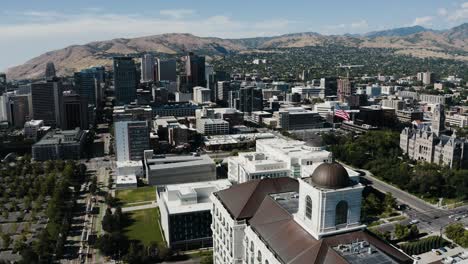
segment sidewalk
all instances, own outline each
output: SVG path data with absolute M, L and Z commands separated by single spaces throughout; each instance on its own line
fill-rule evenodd
M 134 211 L 147 209 L 156 208 L 158 207 L 158 205 L 156 201 L 155 201 L 150 204 L 136 206 L 128 207 L 124 207 L 122 208 L 122 212 L 129 212 Z

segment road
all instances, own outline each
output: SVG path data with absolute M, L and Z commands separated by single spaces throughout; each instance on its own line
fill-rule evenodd
M 366 180 L 376 189 L 384 193 L 390 192 L 401 204 L 405 204 L 409 207 L 404 210 L 405 214 L 409 216 L 409 218 L 415 220 L 415 219 L 419 220 L 418 227 L 421 230 L 430 234 L 440 234 L 440 231 L 446 226 L 452 223 L 461 222 L 467 225 L 468 223 L 468 217 L 457 220 L 453 217 L 449 216 L 457 215 L 461 216 L 468 213 L 468 206 L 463 206 L 450 210 L 439 208 L 434 205 L 428 203 L 417 197 L 375 178 L 369 171 L 363 170 L 358 170 L 364 174 L 362 177 Z M 389 229 L 387 225 L 384 229 Z

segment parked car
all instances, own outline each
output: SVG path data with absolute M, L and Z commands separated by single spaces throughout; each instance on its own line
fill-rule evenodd
M 418 219 L 414 219 L 409 222 L 410 225 L 414 225 L 419 223 L 419 220 Z
M 440 247 L 439 250 L 443 252 L 447 252 L 447 249 L 443 248 L 445 247 Z
M 441 255 L 443 254 L 439 251 L 437 250 L 436 249 L 435 254 L 439 256 L 440 255 Z

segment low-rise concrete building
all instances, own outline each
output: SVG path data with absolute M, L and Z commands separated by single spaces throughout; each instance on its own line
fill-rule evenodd
M 144 163 L 146 174 L 146 180 L 149 185 L 160 185 L 177 184 L 191 182 L 216 180 L 216 171 L 215 162 L 207 155 L 176 155 L 172 156 L 156 155 L 155 156 L 153 150 L 147 150 L 144 155 Z
M 83 130 L 78 129 L 72 130 L 55 130 L 48 133 L 39 141 L 32 146 L 32 158 L 37 161 L 54 160 L 66 160 L 70 159 L 72 160 L 81 159 L 83 152 L 83 148 L 86 138 L 87 132 Z
M 128 175 L 119 175 L 117 176 L 116 185 L 116 189 L 119 190 L 129 189 L 133 189 L 137 188 L 137 178 L 135 174 L 130 174 Z
M 138 177 L 142 177 L 144 176 L 143 163 L 142 161 L 133 161 L 127 160 L 129 161 L 117 161 L 116 163 L 117 171 L 117 175 L 135 175 Z

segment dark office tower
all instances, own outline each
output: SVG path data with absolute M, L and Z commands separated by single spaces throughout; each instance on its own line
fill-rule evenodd
M 157 62 L 158 64 L 157 71 L 158 81 L 163 81 L 176 82 L 177 78 L 177 70 L 176 61 L 175 59 L 165 60 L 159 60 L 159 58 Z
M 116 102 L 119 106 L 120 105 L 128 104 L 136 100 L 136 95 L 137 75 L 135 63 L 131 57 L 114 57 L 113 65 L 114 77 L 114 86 L 115 90 Z
M 169 94 L 167 89 L 163 87 L 157 87 L 159 88 L 153 87 L 152 90 L 152 95 L 154 103 L 159 104 L 164 104 L 168 103 L 168 96 Z
M 99 84 L 94 72 L 90 69 L 86 69 L 81 71 L 74 74 L 74 79 L 75 91 L 85 100 L 90 104 L 97 105 L 98 92 Z
M 245 87 L 240 89 L 239 92 L 239 109 L 237 109 L 241 111 L 245 114 L 249 114 L 254 111 L 259 111 L 263 110 L 263 96 L 262 89 L 258 89 L 252 86 L 248 86 L 250 87 Z
M 342 102 L 345 102 L 346 97 L 351 96 L 349 95 L 353 94 L 352 85 L 349 79 L 345 78 L 347 79 L 338 79 L 337 84 L 337 90 L 338 100 Z
M 206 87 L 205 61 L 205 57 L 196 55 L 190 52 L 187 56 L 182 57 L 182 62 L 184 63 L 185 69 L 186 82 L 187 86 L 186 87 L 187 91 L 180 91 L 183 92 L 192 93 L 193 87 L 197 86 Z
M 88 108 L 86 99 L 81 97 L 80 95 L 71 91 L 67 91 L 63 93 L 63 99 L 62 124 L 61 126 L 62 130 L 70 130 L 74 129 L 78 127 L 85 130 L 89 128 L 88 121 Z
M 337 95 L 337 78 L 335 77 L 326 77 L 320 79 L 320 87 L 324 88 L 325 90 L 325 96 L 333 96 Z
M 4 73 L 0 73 L 0 95 L 4 93 L 5 91 L 6 93 L 7 87 L 7 83 L 6 74 Z
M 144 82 L 151 82 L 155 81 L 155 59 L 153 55 L 149 54 L 145 54 L 141 59 L 141 81 Z
M 27 120 L 28 120 L 30 115 L 29 110 L 29 95 L 17 95 L 17 94 L 10 97 L 8 102 L 9 112 L 8 120 L 11 125 L 16 128 L 22 128 Z
M 45 125 L 55 127 L 60 127 L 61 120 L 60 116 L 63 96 L 62 91 L 62 86 L 60 82 L 40 82 L 31 84 L 31 91 L 32 113 L 32 119 L 39 120 L 43 120 Z
M 55 77 L 56 79 L 56 71 L 55 66 L 53 62 L 48 62 L 46 65 L 45 75 L 45 79 L 49 81 L 54 79 Z

